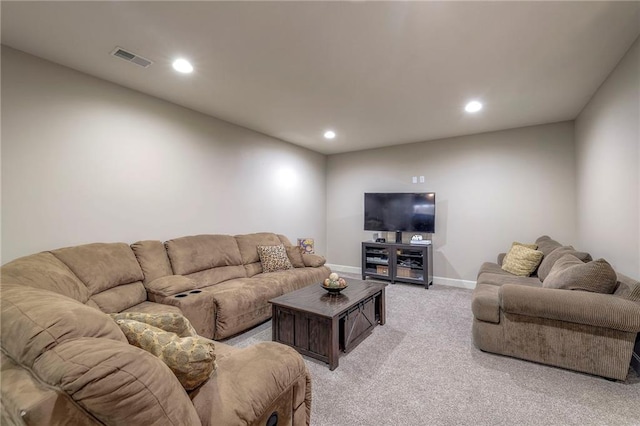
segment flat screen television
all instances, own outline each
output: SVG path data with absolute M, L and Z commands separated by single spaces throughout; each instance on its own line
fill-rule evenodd
M 435 233 L 435 192 L 427 193 L 364 193 L 364 230 L 369 231 Z

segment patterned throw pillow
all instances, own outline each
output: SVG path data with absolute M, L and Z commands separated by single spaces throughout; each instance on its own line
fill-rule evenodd
M 294 269 L 288 257 L 283 243 L 279 245 L 267 246 L 257 246 L 258 253 L 262 266 L 264 272 L 274 272 L 283 270 Z
M 529 248 L 525 246 L 514 243 L 509 251 L 503 260 L 502 269 L 515 275 L 522 276 L 529 276 L 539 265 L 543 257 L 543 252 Z
M 142 322 L 126 319 L 117 319 L 116 322 L 120 327 L 130 344 L 138 347 L 156 356 L 168 366 L 186 390 L 193 390 L 208 380 L 216 368 L 214 349 L 214 342 L 199 336 L 180 337 L 175 333 L 164 331 L 158 328 Z
M 617 276 L 615 272 L 608 262 L 603 259 L 599 259 L 586 263 L 571 254 L 566 254 L 557 260 L 543 283 L 543 287 L 548 288 L 589 291 L 590 292 L 609 294 L 613 293 L 617 285 Z
M 197 332 L 192 326 L 186 317 L 177 313 L 150 313 L 128 312 L 121 313 L 114 313 L 109 315 L 115 320 L 124 319 L 138 321 L 158 328 L 164 331 L 174 333 L 181 337 L 185 337 L 198 336 Z

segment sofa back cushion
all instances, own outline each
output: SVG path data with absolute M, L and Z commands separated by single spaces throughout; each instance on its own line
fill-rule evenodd
M 146 292 L 141 281 L 144 277 L 141 269 L 131 248 L 126 243 L 94 243 L 55 250 L 50 252 L 71 269 L 76 276 L 85 284 L 89 292 L 90 299 L 98 305 L 103 312 L 111 313 L 126 309 L 146 300 Z M 105 296 L 100 294 L 111 289 Z M 127 287 L 119 287 L 126 284 L 133 284 Z M 120 298 L 119 292 L 123 292 Z
M 143 284 L 146 284 L 158 278 L 173 275 L 171 264 L 164 245 L 160 240 L 147 240 L 145 241 L 139 241 L 131 245 L 132 249 L 144 275 Z
M 216 284 L 222 281 L 235 278 L 242 278 L 246 276 L 242 263 L 242 259 L 238 245 L 234 237 L 227 235 L 198 235 L 179 238 L 167 241 L 165 245 L 174 274 L 187 276 L 197 282 L 199 287 Z
M 538 245 L 537 250 L 542 251 L 545 257 L 546 256 L 558 247 L 563 245 L 549 237 L 550 236 L 545 235 L 538 238 L 535 242 Z
M 19 284 L 3 282 L 1 286 L 0 306 L 1 310 L 1 344 L 3 349 L 17 362 L 30 368 L 37 358 L 60 343 L 82 337 L 94 337 L 114 341 L 127 342 L 125 336 L 111 318 L 99 311 L 67 297 L 50 291 L 23 286 Z
M 165 425 L 201 425 L 200 420 L 188 396 L 176 378 L 166 365 L 156 357 L 125 342 L 118 342 L 97 338 L 79 338 L 61 344 L 43 354 L 35 363 L 33 370 L 45 383 L 63 390 L 79 405 L 106 425 L 144 424 Z
M 623 274 L 619 273 L 617 275 L 617 286 L 614 295 L 636 302 L 640 302 L 640 281 L 631 278 Z
M 89 291 L 83 282 L 62 262 L 49 252 L 43 252 L 16 259 L 1 267 L 1 278 L 3 282 L 10 282 L 36 288 L 53 291 L 76 300 L 82 303 L 86 303 L 89 298 Z
M 617 280 L 616 273 L 606 260 L 600 259 L 585 263 L 576 257 L 570 254 L 566 254 L 556 261 L 549 274 L 543 283 L 543 287 L 550 288 L 572 290 L 579 290 L 599 293 L 610 294 L 614 292 L 617 284 Z
M 263 272 L 257 246 L 273 246 L 283 244 L 290 245 L 289 240 L 284 241 L 277 235 L 273 233 L 264 233 L 257 233 L 235 236 L 242 258 L 242 262 L 245 268 L 247 276 L 250 277 Z
M 593 259 L 589 253 L 576 251 L 572 246 L 561 246 L 556 248 L 548 254 L 545 255 L 538 269 L 537 274 L 540 280 L 544 281 L 549 274 L 556 261 L 566 254 L 570 254 L 587 263 Z

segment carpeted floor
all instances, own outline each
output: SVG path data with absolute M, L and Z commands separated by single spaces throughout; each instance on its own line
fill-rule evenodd
M 631 369 L 626 382 L 616 382 L 597 377 L 501 356 L 481 352 L 473 346 L 471 335 L 472 314 L 470 308 L 472 291 L 450 287 L 434 285 L 428 290 L 411 284 L 396 284 L 387 286 L 387 324 L 374 329 L 373 333 L 351 352 L 341 357 L 339 367 L 332 372 L 321 362 L 304 357 L 312 376 L 313 394 L 311 425 L 319 426 L 364 425 L 640 425 L 640 377 Z M 271 339 L 271 324 L 267 322 L 224 343 L 242 347 Z

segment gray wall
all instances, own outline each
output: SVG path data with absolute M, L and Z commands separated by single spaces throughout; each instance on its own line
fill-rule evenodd
M 480 265 L 485 261 L 494 261 L 497 254 L 508 249 L 513 241 L 531 242 L 540 235 L 547 234 L 563 242 L 571 243 L 576 241 L 575 178 L 573 121 L 551 124 L 329 156 L 327 164 L 327 251 L 329 264 L 351 267 L 360 267 L 360 242 L 372 239 L 372 232 L 363 232 L 363 192 L 436 192 L 436 232 L 433 236 L 434 254 L 434 273 L 437 282 L 466 286 L 465 281 L 474 281 Z M 411 176 L 425 176 L 425 183 L 412 184 Z
M 598 90 L 576 120 L 577 202 L 579 214 L 578 229 L 581 246 L 589 250 L 594 257 L 603 257 L 611 263 L 617 271 L 640 279 L 640 40 L 636 40 L 632 47 Z
M 316 252 L 325 253 L 325 156 L 195 112 L 2 46 L 2 264 L 22 255 L 59 247 L 99 241 L 122 241 L 130 243 L 142 239 L 166 239 L 198 233 L 246 233 L 263 230 L 282 233 L 293 239 L 306 236 L 316 238 Z

